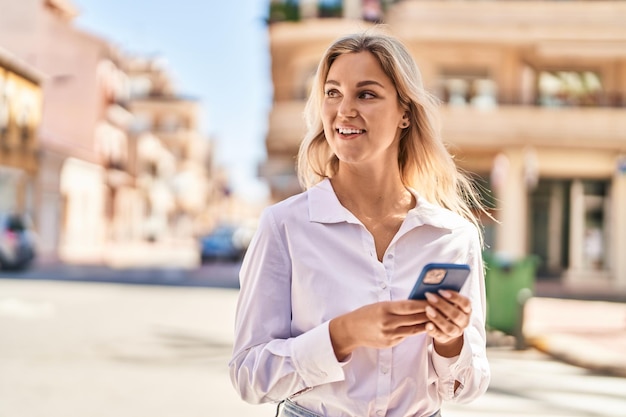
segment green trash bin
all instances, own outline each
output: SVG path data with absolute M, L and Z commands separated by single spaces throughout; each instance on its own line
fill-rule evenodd
M 498 330 L 506 334 L 515 336 L 517 348 L 525 348 L 522 331 L 525 302 L 534 294 L 534 288 L 537 260 L 536 256 L 529 256 L 521 259 L 513 260 L 498 256 L 491 253 L 484 253 L 483 258 L 485 262 L 486 270 L 485 279 L 486 283 L 487 313 L 486 323 L 488 330 Z

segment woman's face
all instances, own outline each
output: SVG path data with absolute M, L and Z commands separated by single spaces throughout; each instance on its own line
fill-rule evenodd
M 325 95 L 322 107 L 322 119 L 325 135 L 330 147 L 341 163 L 354 164 L 370 163 L 386 165 L 397 162 L 398 142 L 405 111 L 400 105 L 395 87 L 392 81 L 383 71 L 377 59 L 369 52 L 343 54 L 336 58 L 329 70 L 324 87 Z

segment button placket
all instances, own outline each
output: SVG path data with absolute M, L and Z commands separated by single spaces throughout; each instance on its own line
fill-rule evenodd
M 394 269 L 394 258 L 395 256 L 393 252 L 393 248 L 388 248 L 388 253 L 384 256 L 383 260 L 383 264 L 385 273 L 384 281 L 385 287 L 381 282 L 381 288 L 387 289 L 391 283 Z
M 375 403 L 376 415 L 385 415 L 389 405 L 391 390 L 391 375 L 392 353 L 392 349 L 384 349 L 379 352 L 378 359 L 378 367 L 379 375 L 377 379 L 377 397 Z

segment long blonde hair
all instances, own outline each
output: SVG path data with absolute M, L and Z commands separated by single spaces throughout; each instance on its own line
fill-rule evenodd
M 306 189 L 326 178 L 331 178 L 337 172 L 339 160 L 332 152 L 325 137 L 320 113 L 324 96 L 323 87 L 330 68 L 337 57 L 343 54 L 367 51 L 373 54 L 380 63 L 383 70 L 395 85 L 400 103 L 409 110 L 410 126 L 404 129 L 400 138 L 398 161 L 401 178 L 405 186 L 415 189 L 419 195 L 464 217 L 476 225 L 481 232 L 480 222 L 474 210 L 488 214 L 472 180 L 457 167 L 441 138 L 436 98 L 424 89 L 420 72 L 417 65 L 405 46 L 396 38 L 389 34 L 366 32 L 345 36 L 335 41 L 326 51 L 318 66 L 311 93 L 305 108 L 305 117 L 307 132 L 300 146 L 297 162 L 298 177 L 301 185 Z

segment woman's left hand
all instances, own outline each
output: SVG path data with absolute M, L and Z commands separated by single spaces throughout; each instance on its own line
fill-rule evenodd
M 469 325 L 472 309 L 471 304 L 469 299 L 455 291 L 445 290 L 440 290 L 439 294 L 427 293 L 426 296 L 429 304 L 426 308 L 426 315 L 430 321 L 426 326 L 427 332 L 435 340 L 435 349 L 441 356 L 451 357 L 459 354 L 463 345 L 463 333 L 465 328 Z

